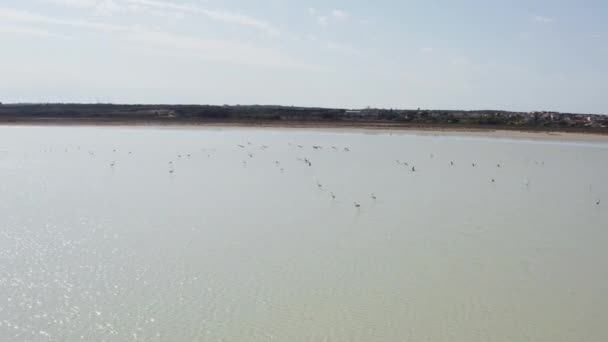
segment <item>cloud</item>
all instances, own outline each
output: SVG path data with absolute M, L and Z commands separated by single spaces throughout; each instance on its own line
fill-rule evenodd
M 353 55 L 361 55 L 361 52 L 353 47 L 349 45 L 332 41 L 331 40 L 326 42 L 326 47 L 331 50 L 344 54 Z
M 227 12 L 202 10 L 202 8 L 200 11 L 209 18 L 231 24 L 236 24 L 240 25 L 247 26 L 257 29 L 262 30 L 270 34 L 278 34 L 281 32 L 271 24 L 240 14 Z
M 551 23 L 555 22 L 555 19 L 553 18 L 546 17 L 538 15 L 533 18 L 534 23 L 535 22 L 542 23 Z
M 43 2 L 75 8 L 82 9 L 92 9 L 100 13 L 109 13 L 119 11 L 124 9 L 124 6 L 119 5 L 115 0 L 42 0 Z
M 37 24 L 58 25 L 62 25 L 86 29 L 91 29 L 95 30 L 116 32 L 117 31 L 128 31 L 130 28 L 126 26 L 80 20 L 69 20 L 59 19 L 35 13 L 24 11 L 7 8 L 0 8 L 0 18 L 4 21 L 8 21 L 24 23 Z
M 352 18 L 351 17 L 350 14 L 343 10 L 335 9 L 327 13 L 323 13 L 312 7 L 308 9 L 309 15 L 313 17 L 320 26 L 327 26 L 330 22 L 346 21 Z
M 434 51 L 435 50 L 431 47 L 422 47 L 420 50 L 421 52 L 426 53 L 430 53 Z
M 137 43 L 141 46 L 166 51 L 178 56 L 191 56 L 209 60 L 239 64 L 260 66 L 274 68 L 316 71 L 323 71 L 328 70 L 321 66 L 313 65 L 295 60 L 277 51 L 267 48 L 262 48 L 243 43 L 208 39 L 152 30 L 141 27 L 117 25 L 94 21 L 60 19 L 29 12 L 11 9 L 0 8 L 0 22 L 26 23 L 32 25 L 57 25 L 102 32 L 110 34 L 117 40 L 131 43 Z M 46 31 L 41 28 L 30 28 L 29 31 L 23 30 L 14 33 L 44 35 Z M 10 31 L 18 31 L 13 27 Z
M 243 14 L 225 11 L 215 10 L 211 10 L 198 6 L 187 4 L 182 4 L 164 1 L 150 0 L 125 0 L 128 4 L 152 8 L 171 10 L 186 13 L 202 15 L 210 19 L 228 24 L 244 26 L 263 31 L 269 34 L 275 35 L 280 33 L 280 30 L 269 23 Z
M 20 35 L 26 35 L 40 37 L 45 38 L 49 38 L 72 39 L 69 36 L 61 34 L 54 33 L 48 30 L 38 28 L 18 26 L 19 25 L 10 25 L 0 24 L 0 34 L 5 33 L 3 34 Z
M 517 35 L 519 39 L 524 40 L 528 40 L 532 38 L 533 36 L 531 32 L 521 32 Z
M 145 6 L 134 4 L 130 4 L 126 6 L 129 11 L 157 17 L 173 19 L 179 20 L 185 18 L 185 13 L 181 11 L 177 11 L 161 9 L 153 8 Z
M 233 63 L 243 65 L 250 65 L 284 69 L 294 69 L 312 71 L 327 71 L 323 67 L 300 62 L 283 55 L 271 49 L 257 47 L 248 44 L 218 40 L 208 39 L 157 31 L 136 31 L 127 35 L 125 39 L 132 42 L 140 43 L 148 47 L 154 48 L 174 56 L 196 57 L 208 60 Z
M 323 26 L 323 27 L 328 25 L 329 21 L 329 20 L 328 16 L 319 13 L 319 12 L 316 8 L 310 7 L 307 10 L 308 14 L 315 19 L 318 25 Z
M 463 57 L 459 57 L 452 59 L 450 63 L 451 64 L 455 66 L 466 66 L 471 65 L 471 61 L 467 58 Z
M 331 13 L 333 18 L 340 20 L 345 20 L 349 19 L 350 15 L 346 12 L 342 10 L 337 9 L 333 9 Z
M 231 12 L 219 10 L 213 10 L 190 4 L 185 4 L 166 1 L 152 0 L 41 0 L 41 1 L 69 7 L 84 9 L 93 9 L 98 12 L 109 12 L 123 10 L 128 10 L 136 12 L 143 12 L 157 16 L 180 18 L 186 13 L 196 15 L 201 15 L 209 19 L 227 24 L 243 26 L 266 32 L 266 33 L 275 35 L 280 33 L 280 30 L 269 23 L 240 13 Z M 172 13 L 167 13 L 163 11 L 172 11 Z
M 328 17 L 324 16 L 317 16 L 317 23 L 321 26 L 327 26 L 328 22 Z

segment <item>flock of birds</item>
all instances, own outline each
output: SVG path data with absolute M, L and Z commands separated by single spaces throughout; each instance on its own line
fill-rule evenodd
M 395 164 L 405 166 L 412 172 L 417 172 L 416 166 L 405 161 L 395 160 Z M 302 158 L 296 158 L 298 162 L 302 162 L 309 167 L 312 167 L 312 161 L 307 157 Z M 330 148 L 335 151 L 351 152 L 350 147 L 339 148 L 335 146 L 331 146 Z M 241 149 L 246 149 L 254 146 L 250 141 L 245 144 L 238 144 L 237 147 Z M 169 168 L 168 172 L 171 174 L 175 174 L 174 161 L 168 161 Z M 176 155 L 177 159 L 187 158 L 191 158 L 193 154 L 189 153 L 187 154 L 180 154 Z M 287 144 L 293 148 L 304 149 L 304 146 L 291 143 Z M 275 167 L 279 167 L 282 174 L 285 170 L 281 167 L 281 162 L 277 160 L 275 163 Z M 312 145 L 313 150 L 319 150 L 324 149 L 324 146 L 318 145 Z M 323 184 L 322 184 L 317 180 L 316 185 L 319 190 L 324 190 Z M 358 209 L 361 208 L 361 204 L 357 201 L 353 201 L 353 206 Z M 329 194 L 333 201 L 337 199 L 336 195 L 332 190 Z M 371 193 L 370 198 L 375 202 L 378 198 L 375 193 Z M 117 164 L 115 160 L 114 160 L 109 163 L 110 168 L 114 168 Z M 254 158 L 254 154 L 248 150 L 247 155 L 250 159 Z M 527 178 L 524 182 L 524 187 L 529 187 L 530 182 Z M 453 160 L 449 162 L 449 166 L 453 167 L 457 164 Z M 258 148 L 265 150 L 269 148 L 267 145 L 262 145 Z M 598 207 L 601 203 L 601 200 L 599 198 L 595 203 Z M 475 168 L 479 164 L 472 162 L 471 167 Z M 245 167 L 247 165 L 247 161 L 243 159 L 242 163 Z M 496 164 L 496 168 L 500 168 L 503 166 L 500 163 Z M 489 182 L 496 183 L 496 179 L 492 178 Z M 430 153 L 430 159 L 435 158 L 434 154 Z M 94 152 L 89 151 L 90 156 L 95 156 Z M 536 161 L 535 163 L 544 165 L 544 162 L 540 162 Z M 113 153 L 117 153 L 117 149 L 113 149 Z M 128 151 L 128 155 L 132 155 L 132 151 Z M 207 157 L 211 157 L 211 154 L 207 153 Z M 209 152 L 205 149 L 202 149 L 203 152 Z
M 416 167 L 404 161 L 399 160 L 395 160 L 396 164 L 408 167 L 411 172 L 417 172 Z M 307 166 L 312 167 L 312 161 L 306 157 L 304 158 L 297 158 L 298 161 L 302 162 Z M 339 148 L 335 146 L 331 146 L 331 149 L 337 151 L 349 152 L 351 151 L 349 147 Z M 168 172 L 171 174 L 175 173 L 174 162 L 168 160 L 169 168 Z M 179 159 L 186 158 L 191 158 L 193 154 L 189 153 L 187 154 L 179 154 L 175 157 Z M 252 142 L 247 142 L 247 145 L 239 144 L 236 146 L 242 149 L 253 146 Z M 298 145 L 291 143 L 287 143 L 291 147 L 296 147 L 300 149 L 304 149 L 304 145 Z M 322 145 L 312 145 L 313 150 L 320 150 L 324 148 Z M 117 165 L 116 160 L 112 160 L 109 164 L 112 169 Z M 361 208 L 361 204 L 355 200 L 353 204 L 355 208 Z M 370 198 L 375 201 L 378 199 L 375 193 L 371 193 Z M 318 180 L 316 184 L 318 189 L 323 190 L 323 186 Z M 524 187 L 529 187 L 530 182 L 527 178 L 524 182 Z M 334 192 L 330 192 L 330 196 L 334 201 L 337 198 Z M 254 154 L 250 152 L 246 152 L 249 158 L 254 158 Z M 266 145 L 261 145 L 260 149 L 265 150 L 270 147 Z M 594 203 L 598 206 L 602 203 L 600 198 Z M 88 152 L 91 157 L 96 156 L 92 150 Z M 450 161 L 449 166 L 456 166 L 455 161 Z M 471 165 L 473 168 L 477 167 L 477 163 L 472 162 Z M 280 161 L 275 161 L 276 167 L 281 165 Z M 544 162 L 535 161 L 536 164 L 544 165 Z M 499 162 L 495 167 L 500 168 L 503 167 Z M 242 164 L 247 166 L 247 161 L 243 159 Z M 434 154 L 430 153 L 430 159 L 435 158 Z M 490 181 L 495 184 L 496 179 L 492 178 Z M 114 153 L 118 152 L 115 148 L 111 151 Z M 209 152 L 205 148 L 200 151 Z M 132 151 L 128 151 L 128 155 L 132 155 Z M 284 172 L 284 168 L 280 168 L 280 172 Z M 42 152 L 49 152 L 52 150 L 45 150 Z M 207 153 L 207 157 L 211 157 L 211 154 Z M 68 152 L 67 147 L 64 152 Z

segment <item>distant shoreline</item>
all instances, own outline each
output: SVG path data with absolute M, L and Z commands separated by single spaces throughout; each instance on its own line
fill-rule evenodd
M 58 125 L 133 126 L 151 125 L 158 126 L 223 126 L 309 128 L 396 130 L 456 132 L 488 132 L 498 131 L 513 132 L 572 133 L 599 136 L 608 136 L 608 115 L 579 114 L 550 112 L 518 112 L 495 110 L 471 110 L 395 109 L 368 108 L 356 110 L 337 108 L 303 107 L 263 105 L 238 105 L 234 106 L 198 105 L 76 104 L 50 103 L 52 104 L 0 104 L 0 124 Z
M 14 118 L 0 117 L 0 126 L 67 126 L 128 127 L 161 127 L 240 128 L 265 128 L 351 130 L 397 132 L 417 132 L 425 134 L 507 137 L 537 139 L 565 140 L 608 141 L 608 131 L 591 128 L 579 127 L 574 128 L 491 126 L 493 127 L 447 124 L 415 124 L 374 121 L 284 120 L 237 120 L 161 119 L 87 118 Z

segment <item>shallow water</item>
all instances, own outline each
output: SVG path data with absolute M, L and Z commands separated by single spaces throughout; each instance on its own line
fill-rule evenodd
M 0 341 L 135 341 L 608 341 L 608 270 L 608 143 L 591 143 L 385 133 L 283 129 L 220 129 L 53 127 L 0 127 Z

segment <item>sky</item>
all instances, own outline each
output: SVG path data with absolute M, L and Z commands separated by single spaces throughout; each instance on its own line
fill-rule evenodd
M 608 113 L 608 3 L 604 0 L 347 0 L 0 0 L 0 101 L 5 103 L 28 102 L 130 103 L 169 104 L 268 104 L 349 108 L 500 109 L 523 111 L 545 110 L 588 113 Z

